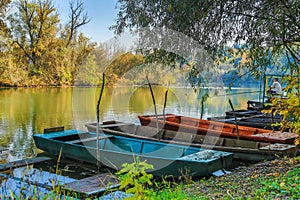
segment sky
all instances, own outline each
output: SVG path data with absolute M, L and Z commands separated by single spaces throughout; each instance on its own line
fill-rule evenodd
M 85 10 L 91 21 L 83 27 L 81 31 L 94 42 L 104 42 L 114 37 L 114 32 L 109 30 L 109 27 L 114 24 L 117 17 L 118 10 L 116 8 L 117 0 L 81 0 L 84 4 Z M 69 0 L 53 0 L 55 5 L 61 18 L 62 22 L 66 22 L 69 18 L 68 19 L 69 13 Z

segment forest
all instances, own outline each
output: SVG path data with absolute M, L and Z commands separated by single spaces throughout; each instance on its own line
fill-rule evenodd
M 55 6 L 52 0 L 19 0 L 15 1 L 5 0 L 0 3 L 0 35 L 1 39 L 0 46 L 0 86 L 9 87 L 30 87 L 53 86 L 92 86 L 99 85 L 102 80 L 102 73 L 106 73 L 107 80 L 105 85 L 112 86 L 130 69 L 141 65 L 144 61 L 143 56 L 139 54 L 128 52 L 115 41 L 108 43 L 100 43 L 93 42 L 81 32 L 82 28 L 91 20 L 84 9 L 84 1 L 70 1 L 68 20 L 61 19 Z M 126 80 L 135 84 L 144 84 L 137 79 L 145 79 L 147 71 L 139 67 L 137 77 L 131 77 Z M 153 72 L 160 75 L 169 70 L 165 68 L 158 72 L 155 68 Z
M 61 19 L 55 6 L 52 0 L 19 0 L 15 1 L 7 0 L 2 0 L 0 6 L 0 86 L 18 87 L 57 86 L 90 85 L 97 85 L 104 69 L 108 66 L 111 59 L 122 54 L 123 50 L 115 44 L 113 53 L 108 45 L 93 42 L 80 31 L 91 20 L 84 9 L 84 3 L 81 1 L 70 1 L 69 8 L 69 20 Z M 123 56 L 127 63 L 131 63 L 131 59 L 138 60 L 142 58 L 137 58 L 132 54 L 127 54 Z M 61 22 L 66 20 L 66 24 Z
M 129 70 L 134 67 L 138 67 L 135 77 L 129 77 L 126 81 L 132 84 L 144 84 L 141 80 L 145 78 L 149 71 L 145 71 L 141 65 L 146 62 L 152 61 L 144 52 L 136 53 L 132 52 L 128 52 L 116 42 L 109 43 L 111 44 L 93 42 L 80 31 L 91 20 L 85 11 L 83 1 L 70 1 L 69 8 L 69 19 L 62 20 L 52 0 L 19 0 L 15 1 L 9 0 L 2 0 L 0 6 L 0 86 L 13 87 L 65 86 L 72 86 L 76 85 L 85 86 L 91 86 L 100 85 L 102 74 L 105 71 L 107 78 L 107 85 L 112 86 Z M 232 72 L 230 63 L 223 62 L 219 71 L 223 72 L 224 81 L 228 85 L 233 81 L 230 79 L 238 74 Z M 164 80 L 164 74 L 171 70 L 169 68 L 160 66 L 159 69 L 149 68 L 157 76 L 152 79 L 159 79 Z M 253 81 L 249 73 L 242 80 Z M 175 72 L 172 78 L 174 83 L 178 78 Z M 163 63 L 167 66 L 172 66 L 175 64 Z M 226 76 L 224 70 L 229 72 Z M 181 70 L 176 69 L 177 73 Z

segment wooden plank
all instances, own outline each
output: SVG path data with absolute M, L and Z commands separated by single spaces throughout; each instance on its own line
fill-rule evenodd
M 0 167 L 0 171 L 3 171 L 12 169 L 20 167 L 25 166 L 36 163 L 43 162 L 47 161 L 52 159 L 53 158 L 45 157 L 34 157 L 36 158 L 31 158 L 15 161 L 7 163 L 1 164 Z
M 98 137 L 92 137 L 90 138 L 84 138 L 76 140 L 70 141 L 68 141 L 68 142 L 73 144 L 87 142 L 93 141 L 95 140 L 96 142 L 97 138 Z M 108 136 L 101 136 L 97 139 L 100 139 L 98 140 L 114 137 L 110 135 L 106 135 Z
M 44 130 L 44 133 L 59 132 L 64 131 L 64 126 L 60 126 L 58 127 L 45 128 Z
M 104 128 L 117 127 L 122 126 L 135 125 L 132 123 L 118 123 L 116 124 L 110 124 L 100 125 L 99 128 Z
M 48 189 L 48 190 L 52 190 L 53 188 L 53 186 L 50 186 L 46 184 L 40 183 L 35 181 L 27 180 L 24 178 L 15 177 L 7 174 L 0 173 L 0 177 L 2 177 L 6 179 L 13 179 L 15 181 L 19 181 L 17 182 L 28 184 L 28 186 L 31 186 L 32 185 Z
M 5 147 L 0 147 L 0 153 L 2 153 L 4 151 L 8 151 L 10 149 Z
M 75 181 L 65 184 L 64 187 L 67 190 L 83 193 L 87 195 L 92 195 L 97 193 L 101 193 L 109 189 L 119 187 L 119 182 L 120 182 L 116 176 L 112 174 L 108 173 L 103 173 L 105 174 L 100 174 L 95 176 L 89 177 Z

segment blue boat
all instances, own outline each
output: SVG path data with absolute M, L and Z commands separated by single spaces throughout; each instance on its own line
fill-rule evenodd
M 94 164 L 100 163 L 105 166 L 119 171 L 124 163 L 133 163 L 138 156 L 140 161 L 145 161 L 149 164 L 153 165 L 154 169 L 146 171 L 156 176 L 165 176 L 170 175 L 177 177 L 189 175 L 190 176 L 207 176 L 218 170 L 229 167 L 232 163 L 233 154 L 227 152 L 190 147 L 182 145 L 177 145 L 139 139 L 130 138 L 119 136 L 107 135 L 101 132 L 97 138 L 96 133 L 77 130 L 60 130 L 54 129 L 54 132 L 46 131 L 42 134 L 34 134 L 33 137 L 37 148 L 54 155 L 58 156 L 61 152 L 61 156 L 73 159 Z M 98 152 L 97 155 L 97 146 L 99 146 Z M 100 143 L 97 145 L 97 141 Z

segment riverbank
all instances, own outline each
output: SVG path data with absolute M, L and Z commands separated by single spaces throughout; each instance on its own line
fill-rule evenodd
M 194 196 L 198 199 L 299 199 L 300 195 L 300 156 L 293 158 L 286 158 L 257 163 L 252 165 L 239 167 L 231 173 L 220 177 L 212 177 L 207 180 L 202 180 L 186 186 L 185 189 L 191 196 Z

